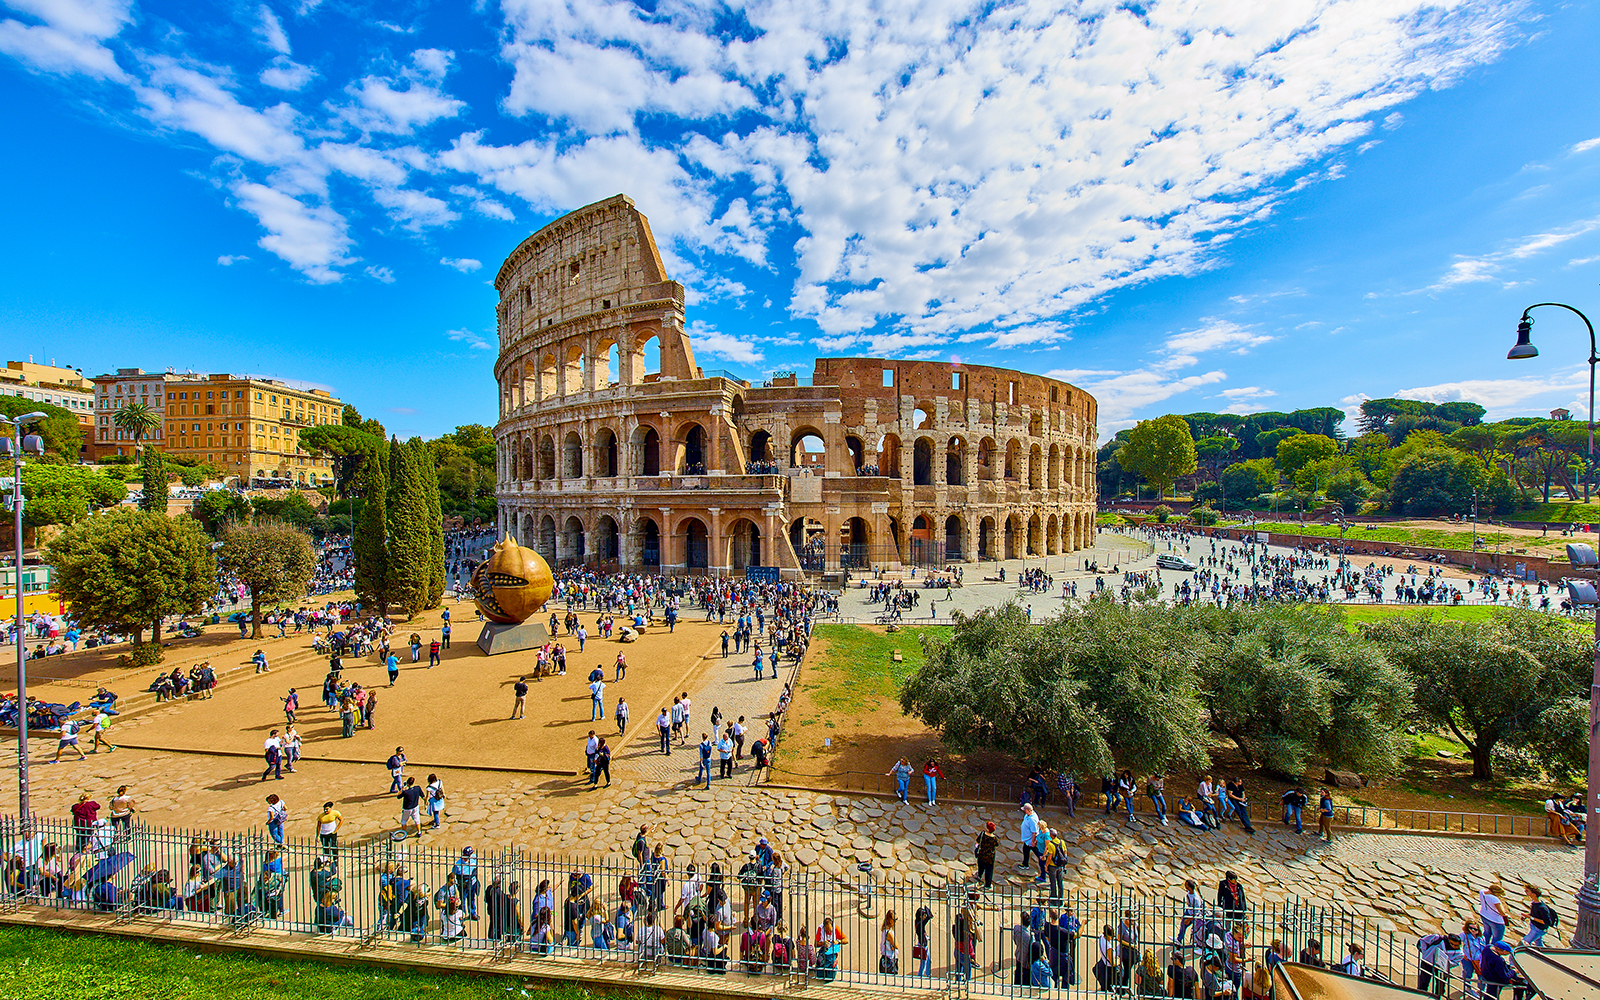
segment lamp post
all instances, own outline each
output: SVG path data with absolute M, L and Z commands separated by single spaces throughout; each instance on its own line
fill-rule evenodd
M 1585 838 L 1585 879 L 1577 894 L 1578 913 L 1571 944 L 1574 948 L 1589 949 L 1600 947 L 1600 837 L 1595 834 L 1600 816 L 1600 602 L 1595 611 L 1594 665 L 1591 683 L 1589 757 L 1586 793 L 1587 834 Z M 1588 464 L 1593 469 L 1595 416 L 1594 407 L 1595 365 L 1600 363 L 1593 324 L 1580 310 L 1561 303 L 1538 303 L 1524 310 L 1517 329 L 1517 342 L 1507 356 L 1510 360 L 1530 359 L 1538 356 L 1538 350 L 1531 342 L 1531 309 L 1543 306 L 1554 306 L 1568 310 L 1583 320 L 1590 336 L 1589 367 Z M 1591 546 L 1570 545 L 1567 550 L 1574 569 L 1582 566 L 1600 573 L 1600 562 Z M 1590 498 L 1589 482 L 1586 476 L 1585 500 Z
M 10 437 L 0 437 L 0 456 L 9 455 L 13 458 L 13 477 L 8 504 L 13 513 L 14 539 L 14 566 L 16 629 L 16 675 L 17 691 L 19 832 L 26 836 L 30 822 L 29 761 L 27 735 L 26 655 L 23 631 L 25 606 L 22 582 L 23 560 L 23 453 L 43 454 L 43 440 L 37 435 L 23 433 L 25 428 L 46 418 L 47 413 L 36 411 L 13 418 L 0 417 L 0 424 L 10 424 Z

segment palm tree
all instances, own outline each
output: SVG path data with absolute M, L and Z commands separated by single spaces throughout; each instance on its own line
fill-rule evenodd
M 136 452 L 140 451 L 139 442 L 142 437 L 159 427 L 161 422 L 156 413 L 145 403 L 130 403 L 116 412 L 111 419 L 117 428 L 130 434 L 135 444 Z

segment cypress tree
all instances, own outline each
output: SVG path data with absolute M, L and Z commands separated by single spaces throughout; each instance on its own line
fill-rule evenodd
M 359 490 L 363 500 L 352 544 L 355 566 L 354 588 L 358 599 L 369 609 L 376 609 L 380 615 L 387 615 L 389 601 L 388 584 L 387 527 L 387 469 L 381 453 L 385 450 L 381 445 L 363 461 Z
M 433 548 L 429 520 L 429 506 L 423 481 L 422 459 L 411 444 L 392 439 L 390 449 L 388 507 L 388 598 L 410 619 L 427 605 Z
M 432 449 L 417 437 L 412 441 L 421 465 L 423 486 L 428 505 L 428 510 L 431 550 L 426 608 L 437 608 L 441 602 L 446 582 L 445 554 L 442 519 L 442 506 L 437 465 Z
M 140 509 L 166 514 L 168 505 L 168 483 L 164 460 L 159 452 L 148 446 L 144 448 L 141 460 L 141 470 L 143 485 L 143 491 L 139 504 Z

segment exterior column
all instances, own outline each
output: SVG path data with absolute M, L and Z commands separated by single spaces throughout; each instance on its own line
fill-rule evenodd
M 721 528 L 722 512 L 720 508 L 707 508 L 710 519 L 708 530 L 708 545 L 707 564 L 708 576 L 726 576 L 728 569 L 728 561 L 725 557 Z

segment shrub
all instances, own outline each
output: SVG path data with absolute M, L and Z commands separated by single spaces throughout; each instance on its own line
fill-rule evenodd
M 1189 513 L 1190 520 L 1196 525 L 1204 527 L 1214 526 L 1218 521 L 1219 517 L 1218 511 L 1209 506 L 1199 506 L 1191 509 Z
M 147 641 L 135 644 L 131 648 L 131 656 L 130 665 L 134 667 L 145 667 L 161 663 L 163 659 L 162 647 L 159 642 Z
M 1173 513 L 1173 509 L 1169 506 L 1165 504 L 1160 504 L 1152 509 L 1151 513 L 1156 519 L 1158 523 L 1164 524 L 1168 522 Z

